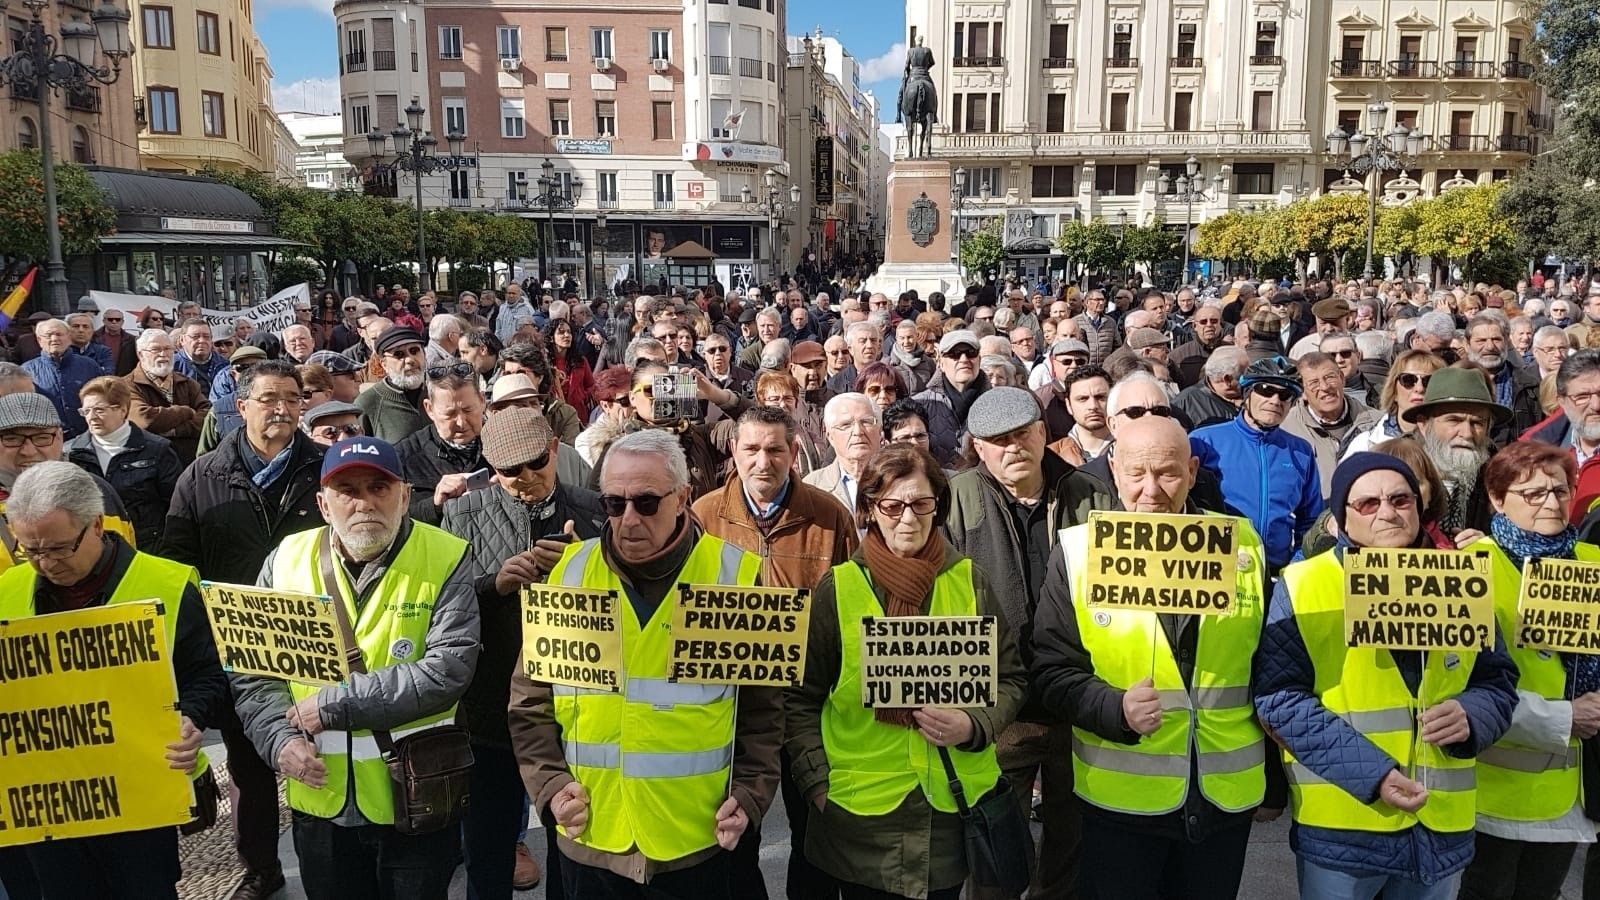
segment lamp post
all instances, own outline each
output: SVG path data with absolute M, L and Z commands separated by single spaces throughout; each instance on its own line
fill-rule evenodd
M 30 15 L 12 54 L 0 60 L 0 85 L 10 84 L 18 97 L 31 97 L 37 101 L 47 247 L 45 293 L 50 313 L 60 316 L 69 313 L 66 272 L 62 255 L 52 144 L 53 121 L 49 101 L 54 87 L 79 92 L 96 84 L 109 85 L 119 79 L 121 62 L 131 54 L 129 31 L 130 13 L 107 0 L 90 12 L 90 23 L 75 19 L 61 23 L 59 37 L 46 32 L 42 12 L 52 4 L 44 0 L 24 0 Z M 108 64 L 99 66 L 96 53 L 103 54 Z M 67 7 L 59 6 L 59 13 L 66 13 Z
M 1126 209 L 1119 209 L 1116 214 L 1116 228 L 1119 260 L 1124 264 L 1119 275 L 1125 285 L 1128 275 L 1128 266 L 1126 258 L 1125 243 L 1128 220 L 1128 213 Z
M 1354 172 L 1365 183 L 1368 176 L 1372 175 L 1372 183 L 1367 186 L 1369 205 L 1366 233 L 1366 256 L 1363 272 L 1363 281 L 1371 281 L 1375 276 L 1374 257 L 1375 222 L 1378 192 L 1382 185 L 1382 172 L 1403 171 L 1414 166 L 1422 150 L 1423 136 L 1398 124 L 1386 134 L 1379 133 L 1389 106 L 1385 103 L 1374 103 L 1369 106 L 1369 129 L 1349 136 L 1339 128 L 1327 135 L 1326 154 L 1336 162 L 1344 161 L 1348 151 L 1345 178 Z
M 539 193 L 527 201 L 528 206 L 545 209 L 548 240 L 541 240 L 541 264 L 543 268 L 541 280 L 552 280 L 555 258 L 555 246 L 554 217 L 557 210 L 574 210 L 583 184 L 583 178 L 575 175 L 568 179 L 557 178 L 554 163 L 546 157 L 541 165 L 541 174 L 536 183 L 539 187 Z M 562 190 L 570 185 L 570 191 Z
M 1197 201 L 1205 202 L 1213 198 L 1200 187 L 1202 183 L 1199 177 L 1199 162 L 1193 155 L 1185 160 L 1185 173 L 1178 176 L 1175 182 L 1176 189 L 1170 199 L 1182 201 L 1185 205 L 1183 256 L 1180 285 L 1185 285 L 1189 276 L 1190 260 L 1190 244 L 1192 237 L 1192 206 Z M 1175 185 L 1164 172 L 1158 179 L 1158 196 L 1165 199 L 1168 194 L 1168 188 Z M 1224 179 L 1220 173 L 1212 176 L 1211 181 L 1214 191 L 1220 192 Z
M 422 176 L 466 167 L 466 161 L 461 156 L 465 135 L 452 131 L 446 136 L 450 155 L 442 158 L 433 152 L 438 143 L 432 134 L 423 130 L 421 121 L 425 111 L 414 99 L 405 111 L 408 121 L 400 123 L 388 136 L 376 128 L 367 134 L 371 153 L 374 158 L 373 171 L 375 175 L 391 175 L 398 181 L 399 172 L 409 172 L 413 176 L 415 196 L 417 232 L 417 255 L 420 291 L 432 290 L 432 274 L 427 257 L 422 190 Z M 386 137 L 392 138 L 395 158 L 385 163 Z
M 968 188 L 970 175 L 964 167 L 958 167 L 953 174 L 955 185 L 955 195 L 952 213 L 953 230 L 956 241 L 956 261 L 963 285 L 970 284 L 962 258 L 961 252 L 965 229 L 965 210 L 977 206 L 972 201 Z M 986 203 L 992 197 L 992 185 L 986 181 L 980 184 L 979 193 L 982 201 Z
M 763 175 L 764 197 L 758 201 L 748 185 L 741 187 L 741 199 L 746 209 L 767 215 L 769 234 L 770 273 L 773 278 L 777 277 L 781 263 L 777 237 L 779 221 L 791 207 L 798 208 L 802 197 L 801 188 L 797 185 L 791 186 L 788 192 L 789 206 L 785 206 L 782 199 L 784 193 L 777 186 L 779 175 L 777 171 L 769 168 Z

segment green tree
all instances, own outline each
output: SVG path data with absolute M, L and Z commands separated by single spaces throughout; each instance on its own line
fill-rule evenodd
M 1097 217 L 1087 221 L 1075 221 L 1064 224 L 1056 243 L 1057 249 L 1082 268 L 1085 273 L 1110 271 L 1122 267 L 1124 262 L 1116 230 L 1102 219 Z
M 1001 271 L 1005 257 L 1001 223 L 997 220 L 965 236 L 961 242 L 960 263 L 968 275 L 969 279 L 981 284 L 985 273 Z
M 1420 210 L 1427 200 L 1417 199 L 1402 206 L 1380 207 L 1374 233 L 1374 254 L 1393 259 L 1398 267 L 1405 267 L 1416 257 L 1415 240 L 1421 220 Z
M 1336 278 L 1354 267 L 1343 264 L 1351 250 L 1361 250 L 1358 259 L 1364 256 L 1366 225 L 1370 203 L 1365 194 L 1328 193 L 1315 198 L 1296 201 L 1283 208 L 1273 223 L 1280 231 L 1282 242 L 1280 253 L 1287 250 L 1287 258 L 1296 263 L 1307 263 L 1312 255 L 1333 258 Z
M 505 263 L 509 268 L 519 258 L 538 256 L 540 244 L 540 228 L 536 220 L 513 215 L 485 215 L 479 224 L 479 251 L 482 257 L 475 262 L 492 271 L 496 264 Z
M 42 160 L 37 150 L 17 150 L 0 154 L 0 253 L 6 260 L 5 276 L 15 276 L 29 263 L 43 263 L 48 254 L 45 226 Z M 99 238 L 115 230 L 116 214 L 107 197 L 81 166 L 57 163 L 54 169 L 62 257 L 95 253 L 99 247 Z
M 1121 244 L 1121 261 L 1124 267 L 1142 266 L 1147 270 L 1153 270 L 1156 263 L 1176 259 L 1181 251 L 1182 243 L 1182 234 L 1166 229 L 1160 219 L 1148 226 L 1130 226 L 1124 232 Z
M 1262 220 L 1260 214 L 1237 210 L 1233 210 L 1199 224 L 1195 228 L 1192 255 L 1197 258 L 1222 260 L 1229 263 L 1242 263 L 1252 259 Z
M 1515 238 L 1508 220 L 1498 209 L 1499 198 L 1505 187 L 1503 183 L 1453 189 L 1423 203 L 1418 210 L 1420 221 L 1415 234 L 1415 249 L 1418 255 L 1442 259 L 1460 265 L 1467 280 L 1476 280 L 1480 269 L 1501 267 L 1505 256 L 1514 250 Z

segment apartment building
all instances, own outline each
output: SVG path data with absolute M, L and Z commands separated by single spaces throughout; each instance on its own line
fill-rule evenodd
M 791 168 L 800 175 L 803 192 L 786 236 L 790 257 L 797 260 L 807 253 L 823 264 L 838 255 L 865 252 L 869 245 L 872 203 L 873 151 L 876 144 L 879 110 L 877 97 L 860 89 L 860 65 L 836 39 L 819 34 L 788 38 L 788 71 L 783 104 L 786 122 L 785 146 Z M 878 173 L 886 179 L 886 169 Z
M 359 174 L 344 157 L 345 145 L 343 118 L 340 114 L 323 114 L 300 111 L 283 111 L 279 115 L 295 145 L 290 158 L 293 169 L 292 181 L 309 188 L 326 190 L 359 189 L 361 185 Z
M 127 167 L 138 166 L 135 75 L 129 62 L 124 61 L 119 80 L 108 86 L 93 86 L 75 91 L 58 91 L 50 99 L 50 138 L 54 157 L 60 161 Z M 12 83 L 5 86 L 0 102 L 0 149 L 39 149 L 42 139 L 38 89 Z M 86 23 L 95 4 L 92 0 L 58 0 L 42 9 L 43 26 L 47 34 L 58 35 L 62 24 L 75 19 Z M 18 3 L 6 10 L 6 54 L 20 51 L 29 21 L 29 11 Z

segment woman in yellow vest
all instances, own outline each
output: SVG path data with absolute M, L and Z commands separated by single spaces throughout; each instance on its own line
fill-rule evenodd
M 1580 740 L 1592 737 L 1600 727 L 1600 657 L 1520 648 L 1511 639 L 1507 650 L 1518 669 L 1518 699 L 1507 734 L 1478 756 L 1476 856 L 1462 877 L 1462 900 L 1553 900 L 1558 897 L 1578 844 L 1594 844 L 1597 825 L 1586 817 L 1580 801 Z M 1566 514 L 1577 472 L 1571 452 L 1548 444 L 1526 441 L 1512 444 L 1490 460 L 1481 476 L 1494 513 L 1491 520 L 1496 612 L 1501 631 L 1510 637 L 1518 633 L 1518 595 L 1524 562 L 1535 559 L 1600 561 L 1600 547 L 1581 543 Z
M 862 546 L 851 561 L 834 568 L 817 586 L 810 623 L 805 681 L 786 695 L 787 747 L 797 788 L 812 805 L 804 851 L 811 863 L 841 881 L 842 897 L 956 898 L 968 873 L 961 823 L 938 748 L 947 748 L 969 804 L 993 790 L 1001 778 L 992 743 L 1019 711 L 1025 691 L 1025 670 L 998 601 L 981 571 L 947 546 L 938 529 L 948 511 L 947 481 L 934 457 L 912 445 L 886 445 L 866 463 L 857 492 L 856 522 L 866 530 Z M 997 684 L 992 706 L 977 708 L 865 708 L 860 660 L 862 619 L 866 616 L 996 616 L 999 641 Z
M 1287 566 L 1276 588 L 1253 667 L 1253 694 L 1262 723 L 1284 745 L 1294 822 L 1292 837 L 1302 900 L 1370 900 L 1381 892 L 1386 900 L 1450 900 L 1473 852 L 1476 780 L 1474 758 L 1506 732 L 1516 700 L 1516 671 L 1499 641 L 1491 652 L 1398 651 L 1345 645 L 1343 554 L 1355 548 L 1411 548 L 1432 546 L 1420 526 L 1417 479 L 1403 460 L 1365 451 L 1344 460 L 1334 472 L 1330 502 L 1338 544 L 1333 550 Z

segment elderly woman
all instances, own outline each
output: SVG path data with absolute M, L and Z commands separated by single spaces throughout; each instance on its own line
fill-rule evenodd
M 1518 671 L 1517 699 L 1509 732 L 1477 758 L 1478 785 L 1476 855 L 1462 877 L 1460 898 L 1472 900 L 1556 900 L 1578 845 L 1595 843 L 1596 824 L 1585 816 L 1581 798 L 1580 742 L 1600 731 L 1600 657 L 1517 647 L 1513 641 L 1507 650 Z M 1511 444 L 1490 460 L 1482 474 L 1494 514 L 1491 520 L 1496 617 L 1503 634 L 1518 633 L 1518 596 L 1524 563 L 1536 559 L 1600 561 L 1600 547 L 1578 543 L 1578 531 L 1568 523 L 1567 508 L 1576 480 L 1576 466 L 1569 450 L 1531 441 Z
M 1386 440 L 1408 434 L 1416 429 L 1416 424 L 1405 420 L 1404 413 L 1424 400 L 1427 385 L 1433 373 L 1445 365 L 1444 361 L 1426 350 L 1414 349 L 1403 352 L 1393 361 L 1380 393 L 1380 407 L 1385 413 L 1384 418 L 1367 430 L 1355 434 L 1348 439 L 1342 458 L 1347 458 L 1352 454 L 1369 450 Z
M 800 425 L 810 421 L 820 422 L 820 415 L 811 415 L 795 378 L 786 371 L 763 371 L 754 381 L 754 398 L 757 405 L 784 409 Z M 833 451 L 824 434 L 805 427 L 798 427 L 795 433 L 801 449 L 794 463 L 794 469 L 802 478 L 812 471 L 823 468 L 832 462 Z M 732 425 L 727 435 L 732 436 Z
M 80 391 L 80 411 L 89 429 L 66 444 L 64 450 L 67 460 L 110 484 L 125 507 L 139 547 L 157 548 L 163 532 L 166 514 L 182 466 L 170 441 L 142 429 L 128 420 L 133 396 L 127 381 L 107 375 L 89 381 Z
M 854 391 L 868 396 L 880 414 L 895 402 L 910 397 L 905 381 L 898 368 L 881 361 L 868 364 L 859 374 L 854 385 Z
M 860 632 L 863 617 L 1003 615 L 1001 605 L 981 570 L 947 546 L 939 530 L 948 510 L 947 480 L 930 454 L 911 445 L 884 446 L 864 467 L 854 513 L 866 536 L 855 556 L 823 577 L 814 591 L 804 683 L 786 694 L 787 742 L 796 786 L 810 804 L 805 853 L 811 863 L 841 881 L 844 898 L 957 898 L 968 872 L 962 824 L 940 757 L 940 747 L 950 754 L 971 803 L 1002 782 L 993 742 L 1020 710 L 1025 688 L 1025 671 L 1010 629 L 1001 623 L 996 703 L 988 708 L 866 708 L 862 702 Z

